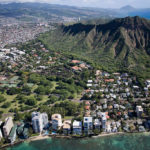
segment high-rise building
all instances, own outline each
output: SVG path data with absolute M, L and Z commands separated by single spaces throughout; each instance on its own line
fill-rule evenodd
M 3 127 L 3 129 L 4 137 L 7 138 L 8 137 L 13 126 L 14 126 L 12 117 L 9 117 L 5 119 L 5 123 Z
M 48 120 L 48 116 L 47 113 L 42 113 L 41 116 L 42 114 L 43 126 L 44 129 L 48 128 L 49 124 Z
M 37 132 L 42 132 L 43 128 L 47 128 L 48 126 L 48 117 L 46 113 L 34 112 L 32 114 L 32 124 L 34 132 L 39 133 Z

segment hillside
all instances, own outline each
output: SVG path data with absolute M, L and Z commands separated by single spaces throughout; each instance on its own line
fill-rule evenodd
M 127 70 L 145 78 L 150 77 L 150 22 L 144 18 L 136 17 L 131 18 L 131 17 L 120 19 L 116 19 L 105 24 L 94 25 L 76 24 L 68 26 L 62 26 L 56 30 L 43 35 L 39 38 L 48 48 L 52 50 L 61 51 L 69 53 L 78 55 L 84 57 L 97 63 L 104 69 L 110 71 Z M 142 70 L 142 75 L 141 73 Z

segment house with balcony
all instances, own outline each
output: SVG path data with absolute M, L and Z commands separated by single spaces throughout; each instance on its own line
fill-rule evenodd
M 79 121 L 74 120 L 73 123 L 73 134 L 76 135 L 81 135 L 82 133 L 82 123 L 83 122 Z

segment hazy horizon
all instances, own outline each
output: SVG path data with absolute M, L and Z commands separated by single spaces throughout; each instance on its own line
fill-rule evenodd
M 46 3 L 53 4 L 65 5 L 72 6 L 85 7 L 89 7 L 106 8 L 119 8 L 129 5 L 136 8 L 150 8 L 150 2 L 149 0 L 145 0 L 144 4 L 142 0 L 125 0 L 127 1 L 121 0 L 104 0 L 106 1 L 100 0 L 1 0 L 0 3 L 10 3 L 14 2 L 18 3 L 31 2 Z

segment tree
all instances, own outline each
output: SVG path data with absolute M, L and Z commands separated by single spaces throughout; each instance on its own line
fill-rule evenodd
M 34 92 L 41 95 L 45 95 L 50 93 L 51 92 L 50 88 L 51 90 L 51 87 L 47 86 L 46 87 L 42 85 L 38 86 L 37 90 L 36 88 Z
M 6 98 L 2 95 L 0 95 L 0 103 L 6 101 Z
M 32 106 L 36 105 L 37 102 L 35 98 L 33 97 L 31 97 L 27 99 L 25 103 L 30 106 Z
M 3 138 L 1 138 L 0 141 L 0 147 L 3 146 L 4 142 L 5 144 L 5 139 Z
M 25 85 L 22 87 L 22 93 L 26 93 L 24 94 L 30 95 L 31 93 L 31 88 L 29 86 Z
M 6 108 L 10 107 L 11 103 L 12 102 L 5 102 L 2 106 L 2 108 Z
M 0 119 L 2 117 L 3 111 L 0 111 Z
M 52 104 L 59 100 L 60 99 L 56 96 L 50 96 L 49 99 L 51 103 Z
M 17 121 L 25 119 L 24 118 L 24 114 L 19 113 L 17 109 L 15 115 L 14 120 Z
M 21 89 L 13 87 L 9 89 L 8 88 L 7 93 L 8 95 L 12 95 L 19 94 L 21 91 Z
M 98 135 L 100 132 L 100 130 L 96 129 L 93 130 L 94 134 L 94 135 Z
M 20 95 L 17 95 L 15 99 L 19 101 L 19 103 L 24 103 L 25 102 L 27 98 L 23 95 L 19 94 Z

